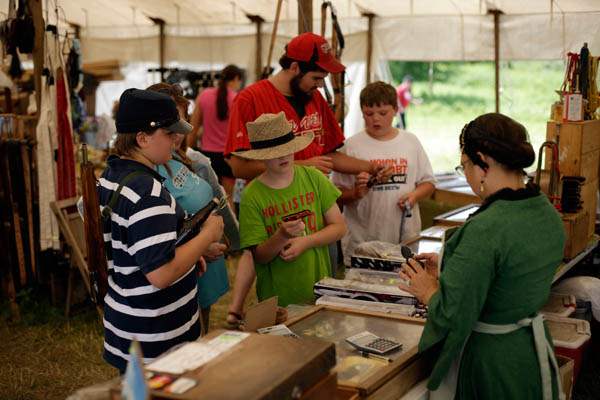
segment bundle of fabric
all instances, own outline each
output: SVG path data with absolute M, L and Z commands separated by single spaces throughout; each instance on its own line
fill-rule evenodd
M 379 241 L 368 241 L 370 242 L 365 242 L 356 247 L 354 254 L 356 256 L 378 258 L 403 262 L 404 258 L 401 253 L 401 246 L 397 244 L 390 243 Z

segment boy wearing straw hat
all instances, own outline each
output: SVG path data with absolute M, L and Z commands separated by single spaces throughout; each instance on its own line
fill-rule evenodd
M 290 304 L 304 304 L 313 302 L 313 284 L 331 273 L 328 245 L 342 238 L 346 231 L 346 225 L 336 202 L 341 193 L 320 171 L 313 167 L 300 166 L 294 163 L 294 154 L 310 145 L 313 139 L 312 133 L 296 137 L 292 130 L 292 125 L 286 118 L 284 112 L 277 114 L 263 114 L 254 121 L 246 124 L 251 146 L 250 150 L 235 152 L 236 156 L 251 160 L 262 160 L 267 169 L 249 184 L 243 192 L 240 207 L 240 225 L 241 247 L 252 250 L 257 276 L 257 294 L 260 301 L 275 295 L 279 296 L 279 305 L 284 307 Z

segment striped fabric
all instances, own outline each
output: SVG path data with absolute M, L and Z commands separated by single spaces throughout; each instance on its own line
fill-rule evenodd
M 127 175 L 137 170 L 146 172 L 127 183 L 122 189 L 117 205 L 113 207 L 110 220 L 104 221 L 104 237 L 109 269 L 108 291 L 105 298 L 104 317 L 104 359 L 123 372 L 127 364 L 130 341 L 134 338 L 140 342 L 145 362 L 149 362 L 170 348 L 185 341 L 195 340 L 200 334 L 199 312 L 197 303 L 196 268 L 191 268 L 189 272 L 165 289 L 157 289 L 146 279 L 146 275 L 174 258 L 177 227 L 184 217 L 182 209 L 176 204 L 175 200 L 162 185 L 163 178 L 153 170 L 137 162 L 112 156 L 108 159 L 108 166 L 99 181 L 98 189 L 100 208 L 106 207 L 114 191 Z

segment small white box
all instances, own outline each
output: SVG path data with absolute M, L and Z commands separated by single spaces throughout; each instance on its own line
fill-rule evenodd
M 566 121 L 583 121 L 583 98 L 582 94 L 578 93 L 567 93 L 564 97 L 563 120 Z

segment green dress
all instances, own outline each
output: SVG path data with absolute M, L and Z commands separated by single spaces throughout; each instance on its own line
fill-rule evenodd
M 421 352 L 430 349 L 438 355 L 427 386 L 431 390 L 437 389 L 463 348 L 455 399 L 542 399 L 540 371 L 531 327 L 523 328 L 507 334 L 495 335 L 472 332 L 474 324 L 478 321 L 494 324 L 511 324 L 523 318 L 534 316 L 547 300 L 554 274 L 563 257 L 564 231 L 561 219 L 544 195 L 531 189 L 512 190 L 504 189 L 495 195 L 448 240 L 444 249 L 439 289 L 430 300 L 428 318 L 419 346 Z M 553 377 L 553 397 L 558 399 L 555 379 Z
M 294 179 L 288 187 L 281 189 L 274 189 L 267 186 L 258 179 L 254 179 L 245 189 L 242 195 L 240 206 L 240 226 L 241 248 L 249 248 L 261 244 L 275 233 L 285 216 L 303 211 L 311 212 L 303 220 L 306 226 L 305 234 L 310 235 L 325 228 L 324 214 L 335 204 L 340 192 L 325 175 L 315 168 L 295 165 L 294 170 Z M 321 279 L 331 275 L 331 268 L 328 245 L 308 249 L 295 260 L 287 262 L 277 256 L 268 263 L 256 263 L 257 283 L 257 296 L 260 301 L 278 295 L 278 305 L 284 307 L 290 304 L 305 304 L 314 302 L 313 285 Z

